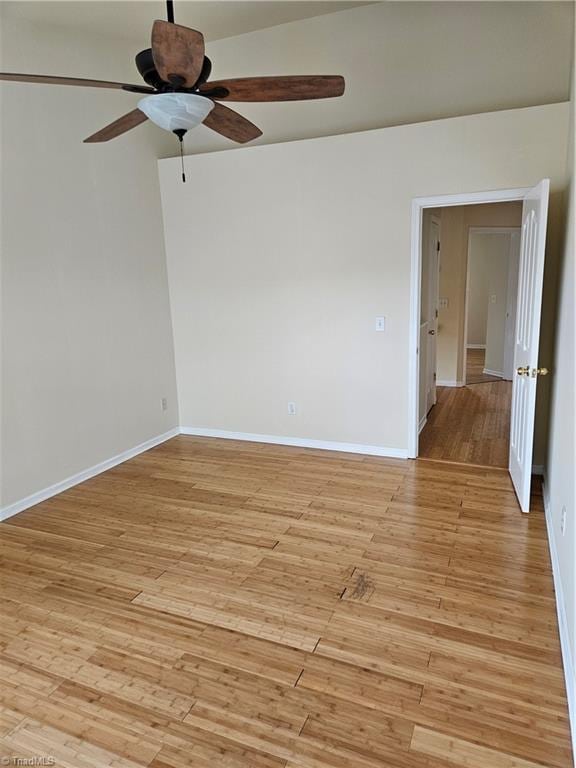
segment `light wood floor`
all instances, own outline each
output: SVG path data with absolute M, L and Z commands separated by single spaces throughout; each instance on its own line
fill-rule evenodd
M 424 458 L 452 461 L 506 468 L 508 463 L 512 382 L 500 381 L 455 388 L 437 387 L 437 403 L 428 414 L 427 422 L 420 435 L 419 446 L 419 455 Z
M 485 382 L 491 382 L 502 381 L 501 378 L 484 373 L 485 357 L 485 349 L 468 349 L 466 352 L 466 383 L 469 384 Z
M 197 438 L 179 437 L 1 524 L 2 612 L 0 627 L 1 730 L 4 756 L 53 756 L 57 768 L 138 768 L 514 768 L 570 767 L 568 724 L 552 582 L 541 499 L 535 496 L 531 515 L 520 514 L 506 472 Z

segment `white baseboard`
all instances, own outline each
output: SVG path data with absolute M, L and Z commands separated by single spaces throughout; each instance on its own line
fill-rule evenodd
M 486 349 L 486 344 L 467 344 L 467 349 Z
M 437 380 L 436 382 L 436 386 L 451 387 L 461 387 L 465 386 L 463 381 L 448 380 Z
M 504 377 L 504 375 L 503 371 L 499 371 L 487 368 L 484 368 L 483 371 L 484 374 L 502 378 Z
M 551 558 L 559 631 L 570 723 L 573 754 L 576 759 L 576 672 L 571 650 L 571 641 L 566 613 L 564 592 L 561 579 L 559 562 L 556 548 L 551 515 L 550 500 L 546 475 L 544 472 L 543 487 L 543 498 L 549 547 Z
M 215 429 L 191 427 L 180 427 L 180 434 L 203 437 L 211 437 L 243 441 L 273 444 L 316 449 L 378 456 L 404 459 L 408 458 L 408 449 L 402 449 L 379 446 L 301 438 L 284 436 L 237 432 Z
M 418 434 L 420 434 L 425 426 L 427 422 L 427 416 L 423 416 L 419 423 L 418 432 Z
M 181 433 L 177 427 L 140 444 L 98 464 L 88 468 L 55 484 L 0 509 L 0 521 L 10 517 L 97 475 L 143 452 L 148 450 Z

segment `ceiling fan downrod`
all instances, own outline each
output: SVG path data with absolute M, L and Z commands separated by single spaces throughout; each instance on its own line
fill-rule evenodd
M 173 0 L 167 0 L 166 4 L 167 6 L 167 21 L 171 23 L 174 23 L 174 7 Z

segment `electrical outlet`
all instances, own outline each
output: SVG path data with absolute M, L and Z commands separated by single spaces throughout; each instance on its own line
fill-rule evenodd
M 381 316 L 380 317 L 376 317 L 375 322 L 375 329 L 376 331 L 381 332 L 385 331 L 386 320 L 385 317 Z
M 162 399 L 161 397 L 161 410 L 163 411 L 167 411 L 168 407 L 168 403 L 167 398 L 163 397 Z
M 562 506 L 561 517 L 561 534 L 564 535 L 565 533 L 566 527 L 566 523 L 567 511 L 566 506 Z
M 297 415 L 296 414 L 296 403 L 294 402 L 288 402 L 288 415 L 293 416 Z

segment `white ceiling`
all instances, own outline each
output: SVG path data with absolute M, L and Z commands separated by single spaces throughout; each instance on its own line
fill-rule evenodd
M 109 35 L 130 40 L 144 48 L 148 46 L 152 21 L 157 18 L 166 19 L 166 3 L 162 0 L 72 0 L 56 1 L 48 0 L 16 1 L 2 2 L 2 12 L 11 17 L 38 24 L 63 27 L 80 31 L 85 30 L 95 35 Z M 174 0 L 175 22 L 200 30 L 208 42 L 294 21 L 330 13 L 368 3 L 364 2 L 326 1 L 308 2 L 304 0 L 271 2 L 260 0 L 249 2 L 238 0 L 223 1 L 217 0 Z

